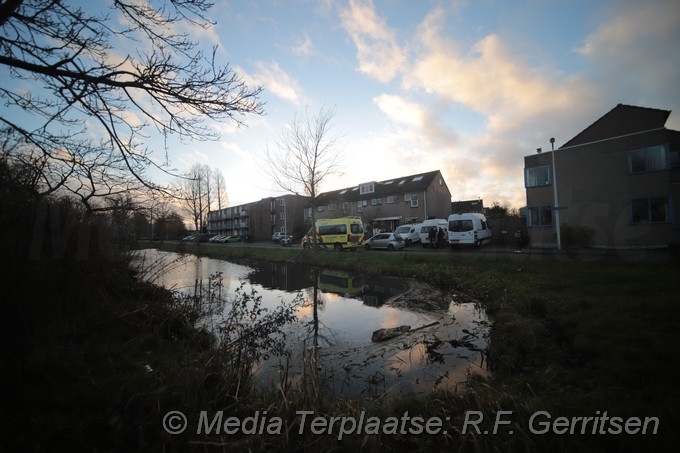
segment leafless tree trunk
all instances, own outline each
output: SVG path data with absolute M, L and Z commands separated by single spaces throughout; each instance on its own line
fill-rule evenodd
M 196 232 L 202 233 L 204 229 L 208 211 L 208 195 L 206 189 L 206 171 L 207 165 L 194 164 L 186 175 L 179 178 L 176 187 L 178 195 L 185 212 L 189 215 L 193 222 Z
M 214 197 L 217 203 L 217 209 L 220 211 L 228 205 L 228 198 L 226 188 L 226 184 L 223 172 L 218 169 L 213 169 L 212 173 L 213 181 L 214 193 Z

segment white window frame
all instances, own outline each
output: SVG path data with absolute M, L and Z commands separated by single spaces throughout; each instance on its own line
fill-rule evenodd
M 361 184 L 359 188 L 360 192 L 360 194 L 367 194 L 374 193 L 375 190 L 374 183 L 367 183 L 365 184 Z

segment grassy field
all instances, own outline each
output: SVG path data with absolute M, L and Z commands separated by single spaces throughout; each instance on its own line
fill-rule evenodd
M 539 451 L 608 450 L 628 451 L 676 445 L 678 441 L 680 394 L 677 388 L 680 376 L 674 363 L 678 356 L 680 307 L 677 263 L 660 264 L 628 263 L 611 261 L 581 262 L 569 260 L 490 260 L 447 253 L 435 254 L 341 253 L 329 252 L 307 253 L 297 250 L 175 244 L 162 247 L 237 261 L 259 260 L 306 263 L 317 266 L 386 275 L 414 277 L 443 289 L 462 291 L 481 302 L 493 320 L 490 344 L 491 378 L 473 379 L 467 392 L 458 394 L 434 393 L 428 398 L 406 399 L 380 411 L 397 416 L 407 410 L 425 416 L 448 416 L 449 435 L 437 436 L 377 436 L 344 441 L 343 446 L 364 442 L 366 447 L 378 443 L 387 448 L 452 448 L 464 451 L 523 450 Z M 613 435 L 598 434 L 598 429 L 609 430 L 603 423 L 592 435 L 592 425 L 586 425 L 586 434 L 555 434 L 552 429 L 544 434 L 528 421 L 536 411 L 546 411 L 552 417 L 593 417 L 602 416 L 628 418 L 659 417 L 658 434 L 629 434 L 610 426 Z M 508 418 L 513 423 L 493 435 L 459 432 L 468 411 L 481 411 L 489 433 L 499 411 L 512 411 Z M 327 403 L 346 414 L 352 411 L 350 403 Z M 322 409 L 303 407 L 311 401 L 303 398 L 291 406 L 309 410 Z M 581 432 L 583 420 L 579 420 L 575 431 Z

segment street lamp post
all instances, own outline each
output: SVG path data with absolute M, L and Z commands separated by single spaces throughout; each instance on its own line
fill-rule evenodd
M 554 201 L 554 218 L 556 229 L 557 250 L 561 252 L 561 237 L 559 211 L 559 207 L 557 185 L 557 179 L 555 163 L 555 152 L 554 145 L 555 139 L 550 137 L 550 141 L 552 149 L 552 161 L 553 179 Z

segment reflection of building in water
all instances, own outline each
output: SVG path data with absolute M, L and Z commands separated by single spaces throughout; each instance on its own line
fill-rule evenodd
M 365 305 L 377 307 L 383 305 L 386 301 L 392 297 L 402 293 L 408 288 L 408 281 L 404 279 L 392 277 L 371 277 L 366 279 L 365 279 L 363 295 L 363 301 Z
M 318 281 L 318 286 L 321 291 L 333 293 L 348 297 L 359 298 L 364 286 L 364 280 L 362 276 L 358 275 L 352 275 L 345 271 L 338 271 L 324 270 L 319 274 Z
M 355 274 L 351 274 L 345 271 L 336 271 L 324 270 L 319 275 L 318 281 L 319 289 L 328 293 L 333 293 L 362 300 L 365 305 L 376 307 L 383 305 L 387 300 L 396 295 L 403 293 L 407 288 L 407 280 L 391 277 L 366 277 Z
M 288 291 L 299 291 L 312 286 L 312 280 L 310 280 L 309 268 L 305 266 L 300 266 L 291 264 L 275 263 L 261 263 L 247 276 L 251 283 L 258 284 L 265 288 L 272 289 L 278 289 Z
M 318 275 L 317 282 L 319 290 L 327 293 L 331 293 L 350 298 L 362 300 L 365 305 L 376 307 L 383 305 L 388 299 L 405 291 L 408 286 L 408 281 L 404 279 L 391 277 L 368 277 L 339 270 L 321 270 Z M 265 288 L 289 291 L 299 291 L 313 286 L 313 271 L 308 267 L 300 265 L 277 263 L 262 263 L 247 276 L 251 283 L 258 284 Z

